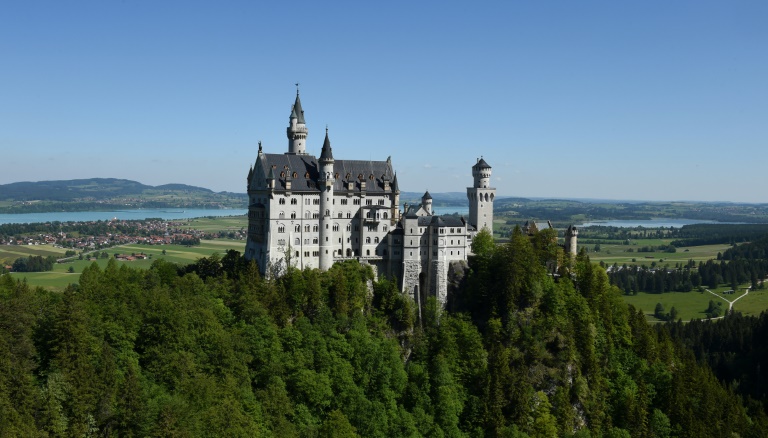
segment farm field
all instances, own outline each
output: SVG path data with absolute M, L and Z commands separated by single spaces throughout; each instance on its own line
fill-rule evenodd
M 10 264 L 19 257 L 39 256 L 46 257 L 48 256 L 63 257 L 67 249 L 65 248 L 55 247 L 52 245 L 0 245 L 0 263 Z
M 224 254 L 229 248 L 243 253 L 246 241 L 223 239 L 216 240 L 203 240 L 199 246 L 188 247 L 181 245 L 142 245 L 136 244 L 116 246 L 95 252 L 94 255 L 99 254 L 103 251 L 107 252 L 112 259 L 117 252 L 121 254 L 144 253 L 151 257 L 150 259 L 129 261 L 117 261 L 118 265 L 125 264 L 131 267 L 146 269 L 150 267 L 153 261 L 160 258 L 183 265 L 194 262 L 200 258 L 207 257 L 214 253 Z M 85 267 L 97 263 L 102 269 L 107 265 L 108 259 L 99 259 L 85 260 L 74 260 L 68 263 L 54 264 L 54 271 L 29 273 L 15 273 L 7 274 L 16 279 L 25 279 L 31 286 L 38 286 L 51 290 L 63 290 L 67 285 L 78 282 L 80 274 Z M 68 273 L 70 267 L 74 269 L 74 273 Z M 167 255 L 161 254 L 164 249 Z
M 590 250 L 588 254 L 591 261 L 598 263 L 602 261 L 609 266 L 615 263 L 620 266 L 624 264 L 631 265 L 649 265 L 654 261 L 661 266 L 668 265 L 674 267 L 676 263 L 684 263 L 691 259 L 698 262 L 717 258 L 717 254 L 723 252 L 731 246 L 724 244 L 681 247 L 674 253 L 668 253 L 663 251 L 649 252 L 637 252 L 638 248 L 645 246 L 657 246 L 668 243 L 661 239 L 640 240 L 637 245 L 632 246 L 617 244 L 601 244 L 599 253 L 592 251 L 594 245 L 583 245 Z M 630 248 L 634 249 L 634 253 L 625 251 Z
M 200 218 L 186 219 L 187 225 L 184 226 L 207 232 L 230 231 L 236 231 L 242 229 L 247 229 L 248 223 L 248 219 L 246 215 L 241 215 L 237 216 L 228 216 L 212 218 L 204 217 Z

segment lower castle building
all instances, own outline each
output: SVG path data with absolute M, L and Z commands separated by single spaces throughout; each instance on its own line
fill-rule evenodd
M 436 296 L 439 302 L 446 303 L 448 272 L 451 262 L 466 261 L 470 251 L 472 239 L 481 228 L 493 229 L 493 204 L 496 190 L 490 186 L 491 168 L 481 157 L 472 168 L 473 186 L 467 188 L 469 218 L 434 215 L 431 195 L 425 193 L 420 204 L 399 208 L 400 194 L 397 177 L 390 158 L 383 161 L 336 159 L 333 155 L 327 128 L 319 157 L 306 152 L 306 141 L 308 132 L 298 90 L 287 127 L 288 149 L 286 153 L 264 153 L 260 142 L 256 160 L 248 174 L 247 182 L 249 226 L 245 257 L 256 261 L 263 275 L 278 275 L 288 262 L 299 268 L 329 269 L 335 262 L 351 259 L 370 264 L 378 274 L 401 280 L 401 290 L 419 302 L 429 296 Z

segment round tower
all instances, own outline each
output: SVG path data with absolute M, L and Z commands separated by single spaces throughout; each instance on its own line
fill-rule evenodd
M 473 187 L 467 187 L 467 193 L 469 204 L 469 222 L 478 231 L 486 227 L 492 234 L 493 230 L 493 203 L 495 196 L 496 189 L 490 187 L 490 179 L 492 172 L 491 166 L 481 157 L 472 168 L 472 172 L 474 180 Z
M 320 231 L 319 235 L 320 249 L 319 268 L 323 271 L 329 270 L 333 263 L 333 203 L 335 176 L 334 173 L 334 161 L 327 128 L 326 129 L 326 134 L 320 157 L 318 161 L 319 165 L 319 170 L 318 187 L 321 191 L 320 196 Z
M 298 84 L 297 85 L 297 93 L 295 102 L 292 107 L 292 111 L 289 120 L 289 125 L 287 128 L 287 136 L 289 141 L 288 154 L 306 154 L 306 139 L 308 134 L 308 130 L 305 123 L 304 114 L 301 104 L 299 95 Z
M 577 244 L 578 230 L 576 226 L 570 225 L 567 229 L 565 235 L 565 252 L 575 257 L 577 254 Z
M 472 168 L 472 172 L 474 179 L 474 188 L 490 188 L 490 178 L 492 173 L 491 166 L 481 157 L 476 164 Z
M 433 200 L 431 196 L 427 190 L 424 195 L 422 197 L 422 206 L 426 212 L 430 215 L 433 215 L 432 210 Z

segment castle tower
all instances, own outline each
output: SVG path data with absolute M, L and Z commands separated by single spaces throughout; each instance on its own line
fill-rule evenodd
M 334 160 L 328 135 L 328 131 L 326 127 L 326 134 L 319 161 L 319 172 L 318 187 L 321 191 L 320 198 L 320 230 L 319 234 L 320 244 L 320 251 L 319 268 L 323 271 L 329 270 L 333 263 L 333 203 L 335 176 L 334 173 Z
M 578 229 L 574 225 L 570 225 L 567 229 L 565 233 L 565 253 L 575 257 L 577 254 L 577 245 Z
M 304 112 L 302 108 L 299 95 L 298 84 L 297 85 L 297 93 L 295 102 L 293 106 L 289 121 L 289 125 L 287 129 L 287 136 L 289 141 L 288 154 L 306 154 L 306 140 L 308 132 L 305 122 L 304 116 Z
M 478 231 L 486 227 L 492 234 L 493 230 L 493 203 L 495 196 L 496 189 L 490 187 L 491 167 L 481 156 L 472 168 L 472 172 L 474 179 L 473 187 L 467 187 L 467 193 L 469 204 L 469 221 Z
M 433 214 L 432 209 L 433 200 L 431 196 L 428 191 L 422 196 L 422 206 L 426 212 L 430 215 L 432 215 Z

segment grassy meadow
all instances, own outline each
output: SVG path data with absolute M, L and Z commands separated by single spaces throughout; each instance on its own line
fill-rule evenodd
M 697 263 L 717 258 L 717 254 L 723 252 L 731 246 L 726 244 L 679 247 L 673 254 L 662 251 L 648 252 L 637 252 L 637 249 L 646 246 L 656 246 L 669 244 L 670 239 L 644 239 L 636 241 L 638 245 L 606 244 L 600 244 L 600 252 L 593 251 L 594 245 L 585 244 L 590 258 L 593 262 L 603 262 L 608 266 L 615 264 L 621 266 L 625 264 L 629 265 L 650 266 L 653 261 L 659 266 L 668 265 L 673 268 L 676 263 L 684 263 L 692 259 Z M 631 247 L 635 252 L 627 252 Z
M 131 267 L 147 269 L 155 259 L 161 258 L 173 263 L 186 264 L 194 262 L 200 258 L 209 256 L 214 253 L 224 254 L 229 248 L 243 253 L 246 241 L 239 240 L 219 239 L 217 240 L 203 240 L 199 246 L 188 247 L 181 245 L 144 245 L 136 244 L 115 246 L 94 252 L 94 256 L 106 251 L 112 259 L 117 252 L 121 254 L 144 253 L 151 257 L 150 259 L 129 261 L 117 261 L 118 264 L 125 264 Z M 25 279 L 30 285 L 42 287 L 49 290 L 63 290 L 67 285 L 78 282 L 79 276 L 83 269 L 95 262 L 102 268 L 106 266 L 108 259 L 97 258 L 90 261 L 76 259 L 71 262 L 55 264 L 52 272 L 16 273 L 7 274 L 17 279 Z M 5 254 L 12 254 L 8 248 L 21 253 L 21 249 L 15 248 L 37 248 L 40 252 L 44 248 L 50 250 L 60 250 L 49 246 L 21 247 L 12 246 L 10 247 L 2 246 L 0 250 L 0 258 Z M 31 255 L 58 255 L 63 257 L 64 249 L 59 253 L 40 254 L 28 252 L 18 255 L 14 255 L 13 258 Z M 68 273 L 70 267 L 74 269 L 74 273 Z M 166 254 L 161 254 L 164 249 Z

